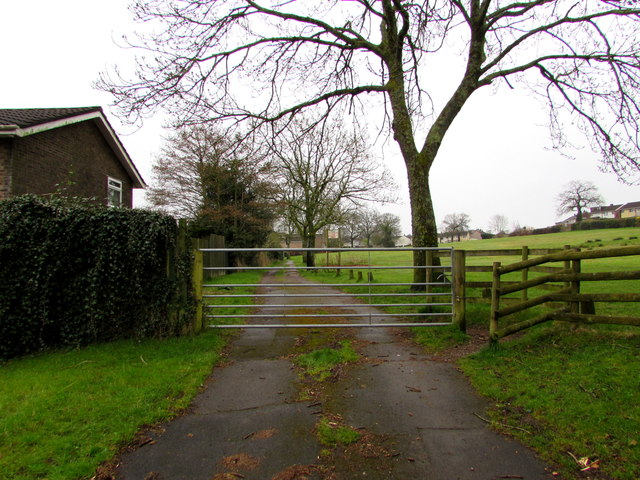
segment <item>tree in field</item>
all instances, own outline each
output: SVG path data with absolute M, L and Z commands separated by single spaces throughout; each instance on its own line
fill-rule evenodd
M 343 214 L 358 208 L 366 201 L 387 201 L 391 199 L 390 189 L 393 185 L 391 178 L 371 156 L 368 145 L 363 136 L 356 131 L 351 131 L 338 122 L 329 122 L 315 125 L 298 121 L 293 122 L 278 135 L 271 137 L 269 152 L 275 163 L 279 185 L 279 203 L 284 206 L 284 216 L 296 229 L 302 238 L 304 247 L 314 248 L 316 235 L 323 228 L 340 222 Z M 308 252 L 306 258 L 307 266 L 314 266 L 314 252 Z
M 557 198 L 558 206 L 557 211 L 559 215 L 576 212 L 576 222 L 583 221 L 583 211 L 587 208 L 604 204 L 604 200 L 598 192 L 597 188 L 592 182 L 572 181 L 566 185 L 564 190 L 558 194 Z
M 379 213 L 371 208 L 364 208 L 359 211 L 360 219 L 360 236 L 364 241 L 364 246 L 368 247 L 372 246 L 373 238 L 377 230 L 378 224 Z
M 400 235 L 400 216 L 390 213 L 383 213 L 378 216 L 376 230 L 374 236 L 374 240 L 375 244 L 384 247 L 394 247 L 396 238 Z
M 489 228 L 493 233 L 498 234 L 505 234 L 508 228 L 509 224 L 509 219 L 505 216 L 501 214 L 496 214 L 491 217 L 489 224 Z
M 134 77 L 102 75 L 97 86 L 113 94 L 119 115 L 135 122 L 161 107 L 184 123 L 207 122 L 220 119 L 257 125 L 280 120 L 288 121 L 307 109 L 325 115 L 348 111 L 367 123 L 376 99 L 385 105 L 380 114 L 402 153 L 408 176 L 414 246 L 437 246 L 437 231 L 428 177 L 441 145 L 454 120 L 476 91 L 488 88 L 499 89 L 522 84 L 541 96 L 547 105 L 555 147 L 564 147 L 563 120 L 576 124 L 602 158 L 603 166 L 628 179 L 638 174 L 639 160 L 640 9 L 636 2 L 625 0 L 435 0 L 423 3 L 404 0 L 326 0 L 322 2 L 282 2 L 274 0 L 159 0 L 135 2 L 132 9 L 136 18 L 150 26 L 130 44 L 142 48 Z M 435 112 L 424 78 L 458 74 L 452 94 Z M 451 66 L 451 72 L 429 70 L 424 65 L 444 47 L 455 50 L 449 55 L 464 64 Z M 415 269 L 414 281 L 423 281 L 425 269 Z M 424 263 L 424 253 L 414 255 L 414 264 Z
M 274 213 L 274 203 L 272 199 L 276 190 L 271 180 L 272 166 L 265 160 L 264 153 L 256 152 L 250 143 L 239 143 L 238 139 L 225 137 L 211 125 L 184 127 L 168 137 L 153 168 L 154 181 L 147 198 L 153 207 L 192 220 L 192 228 L 195 234 L 213 233 L 224 236 L 228 247 L 256 247 L 262 245 L 271 229 Z
M 444 232 L 453 237 L 457 237 L 457 240 L 460 241 L 462 235 L 469 231 L 469 225 L 471 220 L 468 214 L 464 213 L 453 213 L 445 215 L 443 223 Z
M 353 249 L 355 246 L 356 242 L 360 237 L 361 226 L 362 220 L 362 216 L 358 210 L 353 210 L 341 216 L 342 218 L 339 223 L 339 227 L 341 232 L 341 239 Z

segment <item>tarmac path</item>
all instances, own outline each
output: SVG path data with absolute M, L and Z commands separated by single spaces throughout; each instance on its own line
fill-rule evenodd
M 116 477 L 121 480 L 304 480 L 349 480 L 357 478 L 376 479 L 472 480 L 515 479 L 537 480 L 554 478 L 549 468 L 530 451 L 514 440 L 492 432 L 480 418 L 487 406 L 452 363 L 433 362 L 417 347 L 401 340 L 389 328 L 359 328 L 347 330 L 365 359 L 347 367 L 321 388 L 316 397 L 301 394 L 301 379 L 290 360 L 290 354 L 297 344 L 308 340 L 311 331 L 298 329 L 247 329 L 237 337 L 230 349 L 228 362 L 215 368 L 203 392 L 197 396 L 189 413 L 147 433 L 149 440 L 145 445 L 121 456 Z M 314 429 L 321 416 L 357 428 L 362 434 L 361 440 L 352 446 L 329 449 L 318 442 Z M 264 280 L 266 291 L 278 289 L 276 275 L 270 274 Z M 293 271 L 287 271 L 285 277 L 288 282 L 306 282 Z M 260 313 L 274 312 L 268 303 L 260 307 Z M 296 297 L 295 304 L 306 302 L 304 297 Z M 309 298 L 306 303 L 318 303 L 318 298 Z M 317 291 L 330 291 L 329 287 L 321 287 Z

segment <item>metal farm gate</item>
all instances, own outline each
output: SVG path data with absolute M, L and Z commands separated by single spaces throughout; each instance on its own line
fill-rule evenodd
M 273 248 L 253 249 L 231 248 L 199 248 L 202 253 L 215 252 L 230 259 L 233 265 L 204 266 L 204 277 L 217 279 L 203 283 L 204 315 L 212 328 L 263 328 L 380 327 L 442 326 L 453 324 L 455 299 L 461 295 L 455 293 L 454 268 L 454 251 L 450 248 Z M 266 273 L 259 283 L 235 283 L 226 273 L 257 271 Z M 412 253 L 422 250 L 427 259 L 426 265 L 414 266 Z M 413 269 L 424 270 L 424 282 L 413 283 Z M 307 251 L 315 257 L 315 266 L 306 266 L 302 261 Z M 243 324 L 229 324 L 231 319 L 244 319 Z M 244 263 L 254 264 L 266 266 L 244 266 Z M 227 313 L 229 308 L 234 308 L 233 313 Z

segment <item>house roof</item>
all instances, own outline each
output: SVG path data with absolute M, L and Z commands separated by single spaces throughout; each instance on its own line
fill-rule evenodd
M 592 207 L 590 210 L 591 213 L 596 213 L 601 212 L 599 213 L 609 212 L 613 212 L 615 211 L 623 205 L 620 204 L 612 204 L 608 206 L 602 206 Z
M 630 208 L 640 208 L 640 201 L 636 201 L 638 202 L 632 202 L 626 203 L 620 206 L 618 209 L 619 210 Z
M 91 107 L 61 108 L 0 109 L 0 137 L 24 137 L 76 123 L 93 120 L 118 159 L 131 178 L 134 188 L 145 188 L 146 184 L 134 164 L 128 153 L 104 114 L 101 106 Z

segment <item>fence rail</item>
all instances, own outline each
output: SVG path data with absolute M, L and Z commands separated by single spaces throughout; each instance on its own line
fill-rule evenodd
M 493 264 L 490 324 L 490 337 L 494 342 L 501 338 L 541 323 L 552 320 L 590 324 L 599 323 L 640 326 L 640 317 L 629 316 L 599 315 L 595 313 L 594 302 L 640 302 L 640 293 L 585 293 L 580 291 L 582 282 L 636 280 L 640 279 L 640 271 L 622 271 L 582 273 L 582 261 L 586 260 L 640 255 L 640 246 L 631 246 L 597 250 L 583 251 L 576 249 L 550 254 L 504 266 L 499 261 Z M 549 262 L 565 262 L 565 267 L 561 271 L 537 278 L 514 284 L 504 285 L 501 279 L 502 275 L 516 272 Z M 563 282 L 564 287 L 552 293 L 546 294 L 505 307 L 499 306 L 504 295 L 545 284 L 549 282 Z M 544 313 L 534 318 L 500 327 L 500 320 L 508 316 L 551 301 L 564 302 L 561 307 Z

